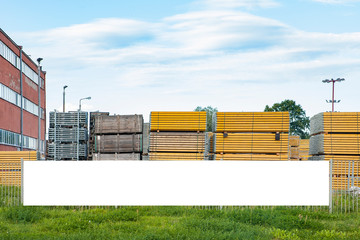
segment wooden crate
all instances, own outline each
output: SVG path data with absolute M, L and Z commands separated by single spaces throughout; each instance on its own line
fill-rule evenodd
M 143 125 L 143 116 L 141 115 L 115 115 L 109 116 L 103 115 L 99 115 L 94 117 L 94 135 L 113 134 L 136 133 L 142 133 Z
M 127 153 L 138 152 L 138 153 L 142 152 L 142 134 L 134 134 L 130 135 L 97 135 L 95 138 L 95 143 L 94 145 L 96 154 L 97 153 Z
M 93 158 L 94 161 L 109 160 L 140 160 L 140 153 L 94 153 Z

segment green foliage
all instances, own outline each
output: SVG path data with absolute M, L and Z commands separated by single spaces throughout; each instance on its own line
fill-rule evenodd
M 194 111 L 206 111 L 207 115 L 207 120 L 206 131 L 212 131 L 213 127 L 212 125 L 213 123 L 213 114 L 219 111 L 217 109 L 216 107 L 214 108 L 210 106 L 204 107 L 199 106 L 195 108 Z
M 270 108 L 267 104 L 264 110 L 266 112 L 279 112 L 288 111 L 290 115 L 290 134 L 299 136 L 303 139 L 305 139 L 309 138 L 310 119 L 306 116 L 306 112 L 302 109 L 301 105 L 297 104 L 296 103 L 295 101 L 291 100 L 285 100 L 280 103 L 276 103 L 271 107 Z

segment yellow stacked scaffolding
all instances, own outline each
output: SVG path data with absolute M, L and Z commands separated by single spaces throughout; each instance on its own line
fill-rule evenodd
M 208 144 L 208 138 L 205 132 L 206 128 L 206 112 L 176 112 L 151 112 L 150 119 L 150 127 L 149 160 L 204 160 L 207 152 Z
M 299 153 L 299 160 L 305 161 L 308 160 L 309 156 L 309 139 L 302 139 L 300 140 Z
M 288 133 L 289 129 L 289 112 L 218 112 L 213 118 L 213 123 L 215 132 L 214 137 L 214 146 L 215 160 L 267 160 L 288 160 L 288 147 L 289 137 Z
M 360 112 L 327 112 L 325 113 L 320 113 L 312 117 L 310 121 L 310 135 L 311 133 L 309 148 L 310 160 L 333 160 L 332 176 L 333 178 L 333 187 L 336 189 L 347 189 L 352 186 L 360 187 L 360 171 L 359 167 L 360 157 Z
M 151 112 L 150 119 L 150 131 L 154 132 L 155 131 L 162 131 L 175 132 L 179 131 L 190 132 L 204 132 L 206 129 L 206 112 L 183 112 L 167 111 L 162 112 Z
M 0 185 L 7 185 L 20 186 L 21 184 L 21 158 L 25 161 L 33 161 L 37 159 L 37 152 L 35 151 L 0 151 Z

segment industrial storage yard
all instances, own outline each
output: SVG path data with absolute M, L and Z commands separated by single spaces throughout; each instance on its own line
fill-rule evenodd
M 101 1 L 29 1 L 2 1 L 0 19 L 0 239 L 225 239 L 267 239 L 272 240 L 325 239 L 360 240 L 360 173 L 359 44 L 360 0 L 263 0 Z

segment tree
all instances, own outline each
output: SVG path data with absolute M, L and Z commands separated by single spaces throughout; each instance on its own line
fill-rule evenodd
M 267 104 L 264 111 L 267 112 L 271 112 L 288 111 L 290 115 L 290 134 L 293 135 L 298 135 L 303 139 L 309 138 L 310 119 L 307 117 L 305 112 L 299 104 L 296 104 L 296 102 L 292 100 L 285 100 L 280 103 L 276 103 L 271 107 L 270 108 Z
M 204 107 L 199 106 L 195 108 L 194 111 L 206 111 L 207 115 L 207 120 L 206 129 L 207 131 L 211 131 L 212 129 L 212 121 L 213 117 L 212 119 L 214 113 L 218 112 L 217 108 L 216 107 L 214 108 L 210 106 Z

